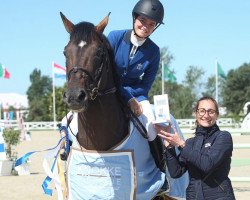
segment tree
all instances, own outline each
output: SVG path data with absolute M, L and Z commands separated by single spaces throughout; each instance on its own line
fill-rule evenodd
M 55 99 L 56 117 L 56 121 L 61 121 L 64 116 L 68 113 L 67 105 L 63 100 L 63 95 L 66 88 L 66 84 L 62 87 L 55 87 Z M 49 114 L 50 112 L 52 117 L 53 113 L 53 94 L 51 94 L 49 100 Z
M 153 100 L 153 96 L 155 95 L 158 95 L 162 93 L 162 62 L 167 65 L 169 66 L 171 62 L 174 58 L 172 54 L 169 51 L 167 47 L 164 47 L 160 49 L 160 61 L 158 70 L 155 81 L 154 82 L 152 86 L 150 91 L 149 92 L 149 100 L 152 104 Z
M 192 116 L 193 106 L 192 108 L 193 103 L 197 100 L 198 96 L 201 92 L 198 87 L 203 84 L 201 78 L 204 73 L 204 71 L 198 67 L 190 66 L 187 71 L 185 77 L 184 84 L 178 84 L 177 82 L 165 81 L 165 89 L 164 93 L 168 93 L 169 97 L 170 112 L 177 118 L 187 118 Z M 161 94 L 162 79 L 161 70 L 161 63 L 156 78 L 149 93 L 149 98 L 152 103 L 153 101 L 153 96 Z M 167 48 L 161 48 L 161 62 L 163 62 L 169 66 L 173 58 L 172 54 L 168 50 Z
M 170 111 L 172 115 L 176 118 L 188 118 L 192 117 L 192 113 L 193 109 L 192 106 L 195 101 L 195 98 L 190 87 L 187 87 L 181 84 L 174 83 L 168 82 L 166 88 L 167 86 L 167 91 L 169 91 L 169 99 Z
M 233 69 L 228 72 L 227 79 L 223 88 L 223 93 L 222 93 L 224 101 L 224 105 L 226 106 L 228 110 L 235 114 L 239 114 L 241 110 L 242 110 L 245 103 L 250 100 L 250 63 L 245 63 L 238 68 L 234 70 Z
M 7 155 L 10 160 L 13 160 L 15 156 L 13 154 L 12 150 L 12 146 L 16 146 L 20 141 L 20 130 L 14 130 L 14 128 L 5 128 L 3 131 L 3 135 L 4 141 L 5 141 L 7 145 L 6 152 Z
M 210 76 L 212 77 L 208 77 L 208 79 L 205 85 L 205 90 L 202 94 L 202 96 L 208 96 L 215 97 L 215 86 L 216 88 L 215 83 L 215 76 Z
M 29 108 L 28 121 L 48 121 L 52 120 L 52 117 L 50 116 L 48 100 L 50 98 L 52 91 L 52 79 L 47 76 L 43 76 L 41 75 L 41 71 L 38 69 L 34 69 L 30 76 L 31 86 L 28 88 L 27 93 L 29 104 Z
M 202 80 L 201 79 L 201 78 L 204 74 L 205 73 L 203 69 L 196 66 L 189 66 L 186 72 L 185 78 L 183 82 L 185 86 L 189 87 L 194 95 L 196 96 L 196 100 L 199 95 L 200 92 L 201 94 L 201 89 L 203 86 L 204 85 Z

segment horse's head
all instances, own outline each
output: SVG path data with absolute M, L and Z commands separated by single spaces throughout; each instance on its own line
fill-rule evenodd
M 93 101 L 98 97 L 115 91 L 114 83 L 112 75 L 112 70 L 110 67 L 112 61 L 110 57 L 110 47 L 106 37 L 102 34 L 108 22 L 109 15 L 106 17 L 96 26 L 88 22 L 82 22 L 75 25 L 70 21 L 60 12 L 65 27 L 70 36 L 70 40 L 65 47 L 64 52 L 66 59 L 67 81 L 67 88 L 64 94 L 64 100 L 72 110 L 77 111 L 87 109 L 89 101 Z

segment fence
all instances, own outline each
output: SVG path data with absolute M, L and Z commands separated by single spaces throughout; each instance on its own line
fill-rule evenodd
M 48 121 L 49 122 L 24 122 L 25 129 L 28 131 L 39 130 L 56 130 L 57 128 L 57 121 L 56 123 Z M 0 123 L 2 123 L 6 126 L 4 127 L 9 127 L 18 128 L 19 126 L 18 121 L 16 120 L 0 120 Z
M 58 122 L 53 123 L 55 122 L 47 121 L 49 122 L 24 122 L 24 123 L 26 130 L 41 130 L 56 129 L 56 125 Z M 185 129 L 190 129 L 190 130 L 194 129 L 195 125 L 195 119 L 176 119 L 180 127 L 180 128 Z M 217 121 L 218 126 L 221 127 L 234 128 L 239 125 L 235 124 L 232 118 L 219 118 Z M 13 128 L 18 127 L 18 123 L 17 120 L 0 120 L 0 123 L 4 123 L 6 125 L 4 126 L 15 127 Z
M 233 119 L 229 118 L 220 118 L 216 121 L 221 130 L 225 130 L 229 131 L 232 135 L 250 135 L 250 130 L 240 128 L 238 124 L 234 123 Z M 25 128 L 27 131 L 42 130 L 56 130 L 57 128 L 57 121 L 56 123 L 52 122 L 24 122 Z M 184 135 L 191 134 L 195 132 L 195 119 L 177 119 L 177 121 Z M 0 124 L 5 124 L 5 127 L 9 127 L 18 128 L 18 122 L 15 120 L 8 121 L 0 120 Z M 233 182 L 250 182 L 250 177 L 230 177 Z M 245 143 L 243 144 L 234 144 L 234 149 L 250 149 L 250 143 Z
M 231 118 L 219 118 L 217 121 L 218 126 L 222 129 L 220 130 L 225 130 L 229 131 L 232 135 L 250 135 L 250 130 L 241 128 L 239 124 L 235 123 L 233 119 Z M 25 129 L 28 131 L 39 130 L 56 130 L 58 126 L 56 126 L 58 122 L 53 123 L 55 122 L 47 121 L 49 122 L 24 122 Z M 190 134 L 194 133 L 195 129 L 195 119 L 176 119 L 184 135 L 186 134 Z M 17 120 L 7 120 L 9 121 L 4 120 L 0 120 L 0 124 L 5 124 L 5 127 L 9 127 L 18 128 L 18 124 Z

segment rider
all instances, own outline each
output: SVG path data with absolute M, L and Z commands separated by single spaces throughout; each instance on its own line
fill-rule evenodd
M 113 49 L 115 58 L 116 70 L 120 78 L 121 85 L 120 92 L 123 98 L 134 113 L 141 118 L 142 123 L 146 128 L 148 132 L 149 141 L 153 141 L 157 135 L 154 129 L 152 122 L 155 118 L 150 104 L 148 100 L 148 93 L 155 79 L 159 65 L 160 59 L 160 49 L 149 37 L 162 23 L 163 25 L 164 9 L 162 3 L 158 0 L 139 0 L 133 9 L 132 13 L 133 21 L 133 29 L 127 30 L 116 30 L 109 33 L 108 39 Z
M 151 153 L 154 158 L 156 165 L 161 171 L 165 172 L 165 161 L 163 156 L 163 147 L 161 139 L 157 135 L 152 122 L 156 119 L 148 99 L 148 93 L 155 79 L 158 69 L 160 61 L 160 48 L 148 37 L 162 24 L 163 24 L 164 10 L 162 3 L 158 0 L 139 0 L 132 10 L 133 24 L 133 29 L 119 30 L 111 31 L 108 36 L 108 39 L 114 52 L 114 56 L 117 73 L 120 79 L 120 94 L 135 115 L 139 116 L 142 123 L 145 127 L 148 133 L 148 139 Z M 165 190 L 169 187 L 164 185 Z

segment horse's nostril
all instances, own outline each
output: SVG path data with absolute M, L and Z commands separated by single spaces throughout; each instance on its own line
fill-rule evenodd
M 71 99 L 66 91 L 65 93 L 64 91 L 63 96 L 63 101 L 68 104 L 69 102 L 70 104 Z
M 85 96 L 86 96 L 84 91 L 82 89 L 80 92 L 79 90 L 78 100 L 82 101 L 83 99 L 84 101 Z

